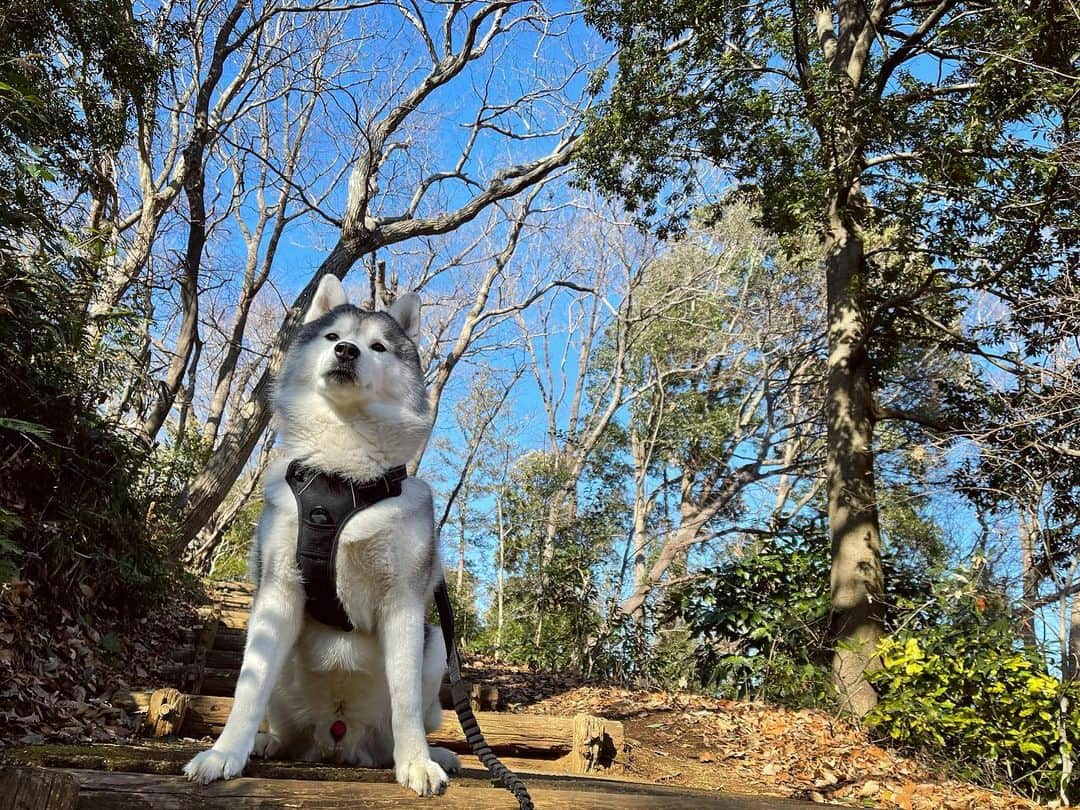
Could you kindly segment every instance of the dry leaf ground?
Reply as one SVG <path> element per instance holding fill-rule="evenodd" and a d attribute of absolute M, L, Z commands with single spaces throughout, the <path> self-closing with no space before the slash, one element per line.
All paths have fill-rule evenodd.
<path fill-rule="evenodd" d="M 131 735 L 132 718 L 109 702 L 118 690 L 164 682 L 164 673 L 173 662 L 173 655 L 196 622 L 194 600 L 182 594 L 174 595 L 147 616 L 133 617 L 119 609 L 104 607 L 89 585 L 69 599 L 70 607 L 58 608 L 29 582 L 0 584 L 0 746 L 36 744 L 46 741 L 73 743 L 122 741 Z"/>
<path fill-rule="evenodd" d="M 859 727 L 821 711 L 789 709 L 682 693 L 623 689 L 477 659 L 469 673 L 476 682 L 499 686 L 500 708 L 511 711 L 554 714 L 588 713 L 622 721 L 629 742 L 629 777 L 687 787 L 806 799 L 852 806 L 912 810 L 976 810 L 1026 810 L 1040 806 L 1015 795 L 983 789 L 942 775 L 942 768 L 880 748 Z"/>

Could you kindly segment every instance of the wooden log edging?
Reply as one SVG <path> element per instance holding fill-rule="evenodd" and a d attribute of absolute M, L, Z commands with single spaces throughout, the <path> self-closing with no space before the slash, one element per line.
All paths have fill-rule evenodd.
<path fill-rule="evenodd" d="M 69 774 L 37 768 L 10 766 L 0 766 L 0 810 L 76 810 L 79 796 L 79 787 L 74 777 Z"/>
<path fill-rule="evenodd" d="M 624 744 L 623 723 L 585 715 L 578 717 L 479 712 L 475 714 L 487 741 L 495 753 L 521 758 L 557 762 L 563 772 L 581 774 L 608 770 L 618 763 Z M 136 692 L 114 697 L 113 704 L 124 705 L 147 714 L 144 729 L 171 728 L 170 732 L 190 737 L 215 737 L 220 734 L 232 706 L 232 698 L 226 697 L 187 695 L 181 724 L 175 729 L 154 715 L 155 705 L 162 705 L 161 692 L 174 690 L 158 690 L 158 692 Z M 442 727 L 428 735 L 430 744 L 443 746 L 462 754 L 471 754 L 471 749 L 462 731 L 456 713 L 444 709 Z"/>

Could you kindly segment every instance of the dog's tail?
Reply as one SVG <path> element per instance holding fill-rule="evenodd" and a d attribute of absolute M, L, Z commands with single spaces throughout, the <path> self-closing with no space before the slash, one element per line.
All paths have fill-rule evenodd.
<path fill-rule="evenodd" d="M 459 657 L 454 639 L 454 626 L 452 609 L 444 580 L 440 580 L 434 593 L 447 653 L 447 663 L 454 706 L 466 738 L 474 752 L 496 781 L 500 783 L 517 798 L 521 810 L 533 810 L 534 806 L 524 782 L 496 757 L 484 738 L 470 704 L 470 695 L 461 677 Z"/>

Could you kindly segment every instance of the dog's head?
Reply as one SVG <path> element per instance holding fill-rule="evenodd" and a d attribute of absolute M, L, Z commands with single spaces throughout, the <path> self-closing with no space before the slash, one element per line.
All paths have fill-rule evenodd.
<path fill-rule="evenodd" d="M 304 400 L 310 408 L 312 392 L 343 417 L 403 409 L 415 415 L 427 414 L 425 387 L 418 352 L 420 298 L 413 292 L 400 296 L 386 312 L 368 311 L 349 304 L 341 282 L 332 275 L 325 275 L 320 281 L 301 328 L 288 351 L 276 385 L 277 400 Z"/>

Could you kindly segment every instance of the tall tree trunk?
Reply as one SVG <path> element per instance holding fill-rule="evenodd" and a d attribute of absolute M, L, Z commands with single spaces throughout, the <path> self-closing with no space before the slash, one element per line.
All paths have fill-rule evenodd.
<path fill-rule="evenodd" d="M 194 112 L 195 121 L 190 140 L 183 153 L 182 181 L 188 205 L 189 223 L 179 288 L 182 308 L 182 321 L 166 376 L 159 386 L 158 396 L 140 430 L 142 440 L 148 445 L 152 444 L 171 411 L 195 346 L 199 340 L 199 286 L 202 258 L 207 239 L 205 160 L 207 146 L 214 134 L 210 111 L 212 94 L 224 72 L 225 61 L 229 52 L 228 43 L 233 31 L 250 1 L 240 0 L 230 11 L 226 21 L 216 36 L 213 54 L 206 78 L 199 87 Z"/>
<path fill-rule="evenodd" d="M 1068 636 L 1066 654 L 1063 658 L 1062 671 L 1062 681 L 1067 682 L 1075 681 L 1080 675 L 1080 594 L 1073 594 L 1070 599 Z"/>
<path fill-rule="evenodd" d="M 215 511 L 211 518 L 185 550 L 184 557 L 190 568 L 202 574 L 209 574 L 220 553 L 221 542 L 226 532 L 238 514 L 250 500 L 260 482 L 261 478 L 271 459 L 276 436 L 272 431 L 263 443 L 254 467 L 249 473 L 247 479 L 241 482 L 231 498 L 223 502 Z"/>
<path fill-rule="evenodd" d="M 499 493 L 496 503 L 496 509 L 498 536 L 497 602 L 497 619 L 495 649 L 495 660 L 501 660 L 504 619 L 504 582 L 505 562 L 504 558 L 505 550 L 505 529 L 503 509 L 503 493 Z"/>
<path fill-rule="evenodd" d="M 194 408 L 194 398 L 197 385 L 197 379 L 203 346 L 203 342 L 196 333 L 196 339 L 191 352 L 191 357 L 187 371 L 188 380 L 187 385 L 183 386 L 177 423 L 177 436 L 183 436 L 188 420 L 191 416 Z"/>
<path fill-rule="evenodd" d="M 865 299 L 866 269 L 862 233 L 847 211 L 850 201 L 837 199 L 832 203 L 825 255 L 827 280 L 828 356 L 826 394 L 828 511 L 832 556 L 831 578 L 832 634 L 836 646 L 833 661 L 833 681 L 843 707 L 860 718 L 877 703 L 877 696 L 864 674 L 879 666 L 875 648 L 883 635 L 883 576 L 879 522 L 875 493 L 872 402 Z"/>
<path fill-rule="evenodd" d="M 458 503 L 459 531 L 458 553 L 455 588 L 457 597 L 460 603 L 464 581 L 466 544 L 467 518 L 466 510 L 470 495 L 468 487 L 465 487 L 462 493 L 463 499 Z"/>
<path fill-rule="evenodd" d="M 1035 564 L 1035 550 L 1039 529 L 1037 516 L 1029 503 L 1018 503 L 1021 562 L 1021 582 L 1022 592 L 1018 619 L 1019 623 L 1018 634 L 1025 645 L 1033 648 L 1038 644 L 1035 628 L 1035 605 L 1041 578 Z"/>
<path fill-rule="evenodd" d="M 644 586 L 647 578 L 647 520 L 649 505 L 646 493 L 647 457 L 641 436 L 632 424 L 630 434 L 634 471 L 634 494 L 632 530 L 633 536 L 633 583 L 635 593 Z M 643 599 L 637 611 L 632 615 L 640 633 L 645 627 L 645 603 Z"/>

